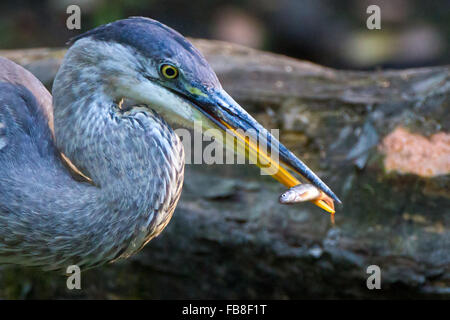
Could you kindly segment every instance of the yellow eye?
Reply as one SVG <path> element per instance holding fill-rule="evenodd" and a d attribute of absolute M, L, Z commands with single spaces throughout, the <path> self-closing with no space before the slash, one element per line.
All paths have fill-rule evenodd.
<path fill-rule="evenodd" d="M 178 72 L 177 68 L 173 66 L 168 64 L 165 64 L 161 66 L 161 71 L 162 75 L 168 79 L 174 79 L 178 76 Z"/>

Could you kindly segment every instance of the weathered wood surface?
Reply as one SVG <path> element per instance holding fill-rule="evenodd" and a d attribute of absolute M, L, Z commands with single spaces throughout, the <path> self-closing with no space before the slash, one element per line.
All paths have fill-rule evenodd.
<path fill-rule="evenodd" d="M 65 290 L 65 277 L 12 266 L 3 267 L 0 277 L 0 298 L 21 297 L 146 298 L 351 298 L 450 297 L 450 137 L 450 66 L 445 66 L 395 71 L 356 72 L 336 70 L 282 56 L 215 41 L 193 40 L 213 66 L 227 91 L 268 128 L 280 128 L 282 140 L 326 181 L 345 203 L 337 208 L 336 225 L 332 226 L 326 214 L 312 205 L 282 206 L 276 202 L 283 187 L 267 177 L 261 176 L 255 167 L 241 165 L 187 166 L 183 195 L 172 221 L 160 237 L 152 241 L 140 254 L 129 260 L 86 272 L 83 277 L 83 290 L 76 293 Z M 60 49 L 35 49 L 14 51 L 0 51 L 1 55 L 19 62 L 50 86 L 64 52 Z M 381 268 L 381 290 L 368 290 L 366 286 L 366 267 L 374 264 Z M 415 145 L 412 150 L 428 150 L 414 159 L 402 141 Z M 384 160 L 389 156 L 395 157 L 391 165 Z"/>

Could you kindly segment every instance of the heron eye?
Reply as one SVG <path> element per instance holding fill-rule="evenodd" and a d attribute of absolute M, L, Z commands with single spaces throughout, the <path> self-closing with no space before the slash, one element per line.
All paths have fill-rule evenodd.
<path fill-rule="evenodd" d="M 161 66 L 161 72 L 164 77 L 168 79 L 174 79 L 178 76 L 178 72 L 177 68 L 173 66 L 168 64 L 165 64 Z"/>

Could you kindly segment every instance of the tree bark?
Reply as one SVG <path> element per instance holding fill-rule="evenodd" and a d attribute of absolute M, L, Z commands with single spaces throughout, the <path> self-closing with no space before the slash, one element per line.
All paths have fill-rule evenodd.
<path fill-rule="evenodd" d="M 450 298 L 450 132 L 450 65 L 404 70 L 382 70 L 367 72 L 336 70 L 282 56 L 221 42 L 193 39 L 194 44 L 202 51 L 215 70 L 225 89 L 266 127 L 281 129 L 280 138 L 330 186 L 344 202 L 337 207 L 336 224 L 332 225 L 324 212 L 310 204 L 283 206 L 276 201 L 284 188 L 249 165 L 188 165 L 182 198 L 171 222 L 161 236 L 153 240 L 134 258 L 86 272 L 83 277 L 83 291 L 74 293 L 65 290 L 65 278 L 57 275 L 18 267 L 4 267 L 0 276 L 0 298 L 28 297 L 35 298 L 59 297 L 100 298 L 369 298 Z M 28 50 L 0 51 L 1 55 L 22 64 L 50 87 L 64 53 L 64 49 L 32 49 Z M 381 271 L 381 290 L 368 290 L 367 283 L 369 265 L 378 265 Z"/>

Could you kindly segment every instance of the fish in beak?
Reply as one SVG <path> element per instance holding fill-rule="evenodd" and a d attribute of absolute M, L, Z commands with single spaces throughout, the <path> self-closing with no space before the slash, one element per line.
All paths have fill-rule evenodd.
<path fill-rule="evenodd" d="M 195 96 L 195 98 L 190 97 L 191 101 L 195 106 L 208 120 L 227 133 L 233 135 L 238 144 L 230 146 L 229 143 L 224 143 L 227 148 L 239 153 L 245 152 L 245 156 L 253 163 L 255 163 L 268 174 L 284 185 L 289 188 L 299 185 L 300 181 L 287 170 L 289 169 L 301 175 L 313 185 L 323 192 L 323 198 L 312 200 L 319 207 L 331 213 L 335 213 L 332 199 L 340 204 L 342 202 L 321 179 L 298 158 L 265 129 L 234 100 L 226 91 L 214 89 L 205 94 Z"/>
<path fill-rule="evenodd" d="M 333 200 L 326 195 L 320 190 L 316 187 L 311 184 L 300 184 L 293 187 L 288 190 L 279 196 L 279 202 L 282 204 L 293 204 L 308 201 L 321 200 L 325 201 L 327 205 L 334 209 L 334 205 Z"/>
<path fill-rule="evenodd" d="M 195 84 L 186 80 L 177 85 L 170 83 L 162 83 L 154 78 L 146 81 L 133 82 L 129 81 L 122 81 L 119 87 L 118 96 L 148 104 L 172 125 L 180 126 L 193 129 L 213 138 L 227 149 L 239 155 L 244 155 L 248 160 L 261 168 L 264 173 L 270 175 L 288 188 L 296 186 L 301 183 L 289 170 L 301 175 L 330 199 L 329 203 L 342 202 L 320 178 L 240 106 L 217 82 L 210 86 Z M 316 205 L 330 213 L 334 213 L 334 207 L 321 199 L 312 200 Z"/>

